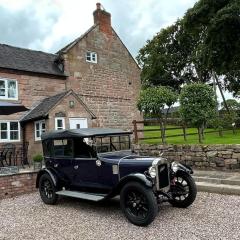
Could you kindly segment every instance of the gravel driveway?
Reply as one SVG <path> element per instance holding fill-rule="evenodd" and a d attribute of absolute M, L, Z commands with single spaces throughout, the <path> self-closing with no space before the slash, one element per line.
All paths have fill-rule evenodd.
<path fill-rule="evenodd" d="M 106 239 L 139 239 L 159 239 L 189 239 L 193 240 L 198 239 L 240 239 L 240 196 L 227 196 L 215 194 L 203 193 L 199 193 L 195 202 L 189 209 L 180 209 L 174 208 L 167 204 L 162 205 L 160 209 L 159 214 L 151 225 L 145 228 L 132 225 L 125 218 L 119 208 L 119 201 L 113 200 L 106 203 L 94 203 L 81 200 L 66 198 L 59 201 L 58 205 L 50 206 L 43 204 L 39 197 L 38 193 L 34 193 L 0 201 L 0 239 L 6 239 L 10 240 L 19 239 L 25 240 L 32 239 L 36 240 L 41 239 L 97 239 L 95 240 Z"/>

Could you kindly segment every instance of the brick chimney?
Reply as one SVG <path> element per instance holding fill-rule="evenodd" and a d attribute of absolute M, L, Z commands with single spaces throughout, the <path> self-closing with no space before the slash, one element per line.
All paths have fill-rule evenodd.
<path fill-rule="evenodd" d="M 109 35 L 112 35 L 111 20 L 111 14 L 105 11 L 102 6 L 101 3 L 97 3 L 96 5 L 96 9 L 93 13 L 94 19 L 94 24 L 99 24 L 99 30 Z"/>

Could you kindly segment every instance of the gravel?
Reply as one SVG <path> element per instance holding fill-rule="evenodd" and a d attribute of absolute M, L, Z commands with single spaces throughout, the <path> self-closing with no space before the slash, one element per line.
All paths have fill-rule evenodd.
<path fill-rule="evenodd" d="M 230 196 L 206 193 L 198 193 L 197 199 L 192 206 L 187 209 L 182 209 L 174 208 L 168 204 L 163 204 L 160 208 L 158 215 L 152 224 L 147 227 L 137 227 L 128 222 L 123 215 L 120 209 L 118 200 L 114 199 L 105 203 L 97 203 L 68 198 L 61 198 L 57 205 L 51 206 L 43 204 L 38 193 L 34 193 L 14 198 L 1 200 L 0 203 L 0 239 L 9 240 L 20 239 L 24 240 L 53 239 L 65 239 L 69 240 L 74 239 L 82 239 L 86 240 L 91 239 L 112 239 L 145 239 L 150 240 L 159 239 L 189 239 L 193 240 L 198 239 L 218 239 L 240 239 L 240 196 Z"/>

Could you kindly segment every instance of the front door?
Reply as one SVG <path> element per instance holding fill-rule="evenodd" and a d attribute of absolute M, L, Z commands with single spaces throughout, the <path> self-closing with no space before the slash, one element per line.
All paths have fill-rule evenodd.
<path fill-rule="evenodd" d="M 69 118 L 70 128 L 71 129 L 77 129 L 84 128 L 88 128 L 87 118 Z"/>

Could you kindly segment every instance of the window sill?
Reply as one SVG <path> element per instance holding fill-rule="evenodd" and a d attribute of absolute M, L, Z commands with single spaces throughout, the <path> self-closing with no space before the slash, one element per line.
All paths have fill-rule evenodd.
<path fill-rule="evenodd" d="M 19 140 L 0 140 L 0 143 L 10 143 L 17 142 L 21 142 L 20 138 Z"/>
<path fill-rule="evenodd" d="M 97 64 L 97 62 L 90 61 L 86 60 L 87 63 L 90 63 Z"/>

